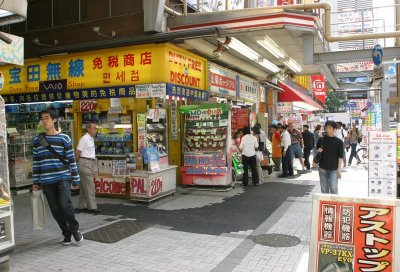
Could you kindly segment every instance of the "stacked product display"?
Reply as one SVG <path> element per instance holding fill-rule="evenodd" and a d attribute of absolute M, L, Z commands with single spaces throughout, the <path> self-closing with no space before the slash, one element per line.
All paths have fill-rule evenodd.
<path fill-rule="evenodd" d="M 146 126 L 147 140 L 147 148 L 152 146 L 157 149 L 159 153 L 159 157 L 162 158 L 167 156 L 167 136 L 166 109 L 150 109 L 147 114 Z"/>
<path fill-rule="evenodd" d="M 193 105 L 181 107 L 181 112 L 185 114 L 185 127 L 184 144 L 183 148 L 184 152 L 184 165 L 182 168 L 182 184 L 187 185 L 209 185 L 226 186 L 232 183 L 231 174 L 231 165 L 230 144 L 231 140 L 230 115 L 230 106 L 226 104 L 209 104 L 207 105 Z"/>

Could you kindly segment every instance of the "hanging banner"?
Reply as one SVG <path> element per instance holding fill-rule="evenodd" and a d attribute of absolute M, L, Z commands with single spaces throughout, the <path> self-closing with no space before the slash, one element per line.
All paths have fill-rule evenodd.
<path fill-rule="evenodd" d="M 313 89 L 314 94 L 316 98 L 324 104 L 325 104 L 326 98 L 326 88 L 325 77 L 322 75 L 312 75 L 311 77 Z"/>
<path fill-rule="evenodd" d="M 364 198 L 340 197 L 336 195 L 315 195 L 313 200 L 312 223 L 309 264 L 308 271 L 358 271 L 362 272 L 373 271 L 392 272 L 399 271 L 399 266 L 400 258 L 396 257 L 398 254 L 400 245 L 396 236 L 396 231 L 399 227 L 400 222 L 397 217 L 400 211 L 400 201 L 397 200 Z"/>

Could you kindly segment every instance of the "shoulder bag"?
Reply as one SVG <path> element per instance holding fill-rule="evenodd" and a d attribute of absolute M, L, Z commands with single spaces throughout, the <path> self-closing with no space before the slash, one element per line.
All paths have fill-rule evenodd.
<path fill-rule="evenodd" d="M 68 161 L 64 158 L 56 151 L 55 150 L 48 142 L 46 138 L 45 133 L 41 133 L 39 136 L 40 145 L 45 148 L 47 149 L 57 158 L 66 166 L 69 167 L 70 165 Z"/>
<path fill-rule="evenodd" d="M 319 164 L 322 157 L 322 152 L 317 152 L 317 155 L 316 153 L 313 159 L 313 163 L 318 164 Z M 323 141 L 324 137 L 322 137 L 321 140 L 321 146 L 323 149 Z"/>

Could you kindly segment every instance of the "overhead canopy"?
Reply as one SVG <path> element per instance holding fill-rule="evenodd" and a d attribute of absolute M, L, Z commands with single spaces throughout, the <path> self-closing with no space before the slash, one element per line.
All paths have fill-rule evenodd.
<path fill-rule="evenodd" d="M 278 102 L 302 102 L 300 103 L 295 103 L 297 104 L 301 104 L 301 109 L 309 111 L 318 111 L 323 109 L 321 105 L 320 105 L 309 96 L 294 88 L 281 82 L 279 82 L 279 86 L 285 91 L 278 93 Z"/>

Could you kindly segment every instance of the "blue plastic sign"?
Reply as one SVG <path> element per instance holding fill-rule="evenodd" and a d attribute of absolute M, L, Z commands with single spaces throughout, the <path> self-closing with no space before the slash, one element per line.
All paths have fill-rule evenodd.
<path fill-rule="evenodd" d="M 372 55 L 372 59 L 375 65 L 380 65 L 382 62 L 383 57 L 384 53 L 383 52 L 383 48 L 378 44 L 373 48 Z"/>

